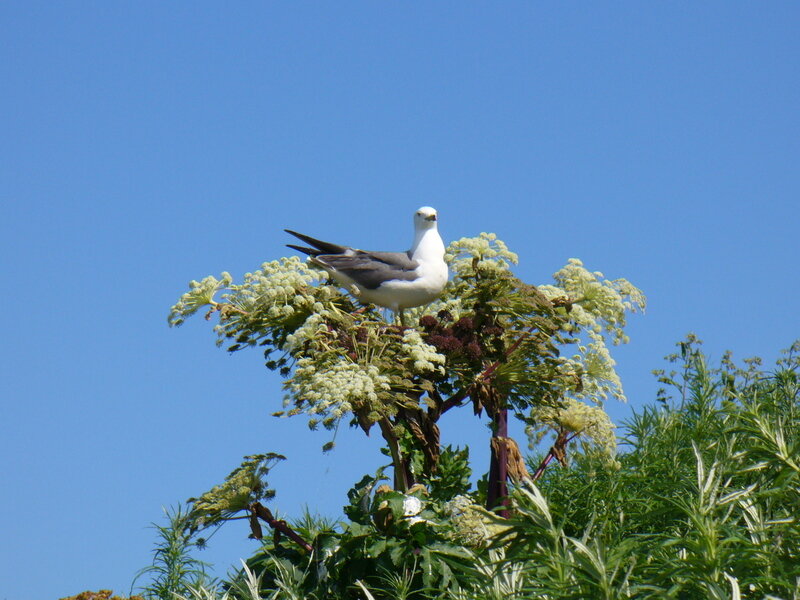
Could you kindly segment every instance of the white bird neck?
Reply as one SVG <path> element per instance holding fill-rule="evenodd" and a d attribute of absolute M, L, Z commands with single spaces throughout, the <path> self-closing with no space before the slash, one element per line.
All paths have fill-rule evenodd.
<path fill-rule="evenodd" d="M 422 255 L 429 257 L 443 257 L 445 250 L 443 242 L 438 232 L 435 223 L 432 227 L 421 229 L 416 231 L 414 241 L 411 248 L 411 252 L 412 258 Z"/>

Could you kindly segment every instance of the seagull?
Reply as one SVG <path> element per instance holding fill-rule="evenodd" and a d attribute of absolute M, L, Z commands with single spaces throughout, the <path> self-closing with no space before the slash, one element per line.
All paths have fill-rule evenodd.
<path fill-rule="evenodd" d="M 390 309 L 403 325 L 403 310 L 432 302 L 441 294 L 448 280 L 448 268 L 444 260 L 445 247 L 437 228 L 437 210 L 426 206 L 418 209 L 414 215 L 415 234 L 411 249 L 406 252 L 378 252 L 366 251 L 322 241 L 287 229 L 285 231 L 311 246 L 286 245 L 307 255 L 310 263 L 324 269 L 337 283 L 350 292 L 361 302 L 373 304 Z"/>

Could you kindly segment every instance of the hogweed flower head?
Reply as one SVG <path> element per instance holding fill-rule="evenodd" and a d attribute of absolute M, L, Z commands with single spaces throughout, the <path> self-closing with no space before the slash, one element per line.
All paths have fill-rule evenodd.
<path fill-rule="evenodd" d="M 625 279 L 607 280 L 601 272 L 589 272 L 578 258 L 571 258 L 565 266 L 553 275 L 557 288 L 571 298 L 574 304 L 573 311 L 577 306 L 584 311 L 575 317 L 583 320 L 582 324 L 599 333 L 599 328 L 611 334 L 615 344 L 629 341 L 624 331 L 626 313 L 646 309 L 646 298 L 642 292 Z M 540 287 L 544 293 L 551 294 L 555 291 L 551 287 L 546 291 Z"/>
<path fill-rule="evenodd" d="M 231 284 L 232 278 L 229 273 L 223 272 L 220 280 L 210 275 L 199 281 L 193 280 L 189 282 L 189 290 L 181 296 L 176 304 L 172 306 L 168 318 L 169 326 L 179 326 L 183 324 L 186 318 L 194 314 L 201 308 L 215 304 L 214 297 L 218 292 Z"/>
<path fill-rule="evenodd" d="M 464 238 L 453 242 L 446 248 L 445 260 L 457 277 L 467 277 L 474 271 L 506 271 L 510 269 L 510 264 L 518 264 L 518 256 L 509 250 L 506 244 L 493 233 L 481 233 L 478 237 Z"/>
<path fill-rule="evenodd" d="M 576 383 L 568 388 L 567 394 L 572 398 L 601 404 L 609 398 L 626 401 L 621 382 L 615 368 L 616 364 L 608 350 L 607 336 L 614 345 L 630 341 L 624 331 L 626 323 L 626 313 L 645 309 L 646 299 L 642 292 L 625 279 L 607 280 L 600 271 L 590 272 L 579 259 L 571 258 L 567 264 L 553 275 L 556 285 L 542 285 L 537 288 L 550 300 L 567 297 L 570 302 L 569 310 L 563 309 L 568 315 L 569 321 L 564 328 L 573 338 L 578 352 L 571 358 L 560 358 L 558 370 L 569 379 L 573 379 Z"/>
<path fill-rule="evenodd" d="M 423 374 L 436 373 L 440 375 L 444 375 L 445 371 L 444 367 L 446 360 L 444 356 L 438 353 L 435 347 L 424 342 L 419 332 L 415 329 L 407 329 L 403 334 L 401 349 L 408 358 L 411 370 L 416 373 Z"/>
<path fill-rule="evenodd" d="M 298 410 L 303 408 L 308 415 L 324 415 L 322 422 L 326 428 L 332 429 L 340 419 L 353 410 L 354 406 L 370 406 L 378 403 L 378 395 L 391 389 L 389 377 L 381 374 L 377 366 L 357 364 L 345 358 L 338 359 L 327 365 L 321 365 L 308 356 L 298 359 L 293 376 L 285 384 L 286 391 L 285 404 L 294 404 Z"/>
<path fill-rule="evenodd" d="M 600 406 L 592 406 L 574 399 L 566 399 L 563 405 L 559 407 L 549 406 L 538 406 L 533 408 L 530 413 L 531 424 L 528 429 L 529 437 L 537 443 L 541 440 L 548 431 L 566 431 L 574 434 L 589 448 L 612 464 L 616 453 L 616 437 L 614 432 L 615 426 L 605 411 Z"/>

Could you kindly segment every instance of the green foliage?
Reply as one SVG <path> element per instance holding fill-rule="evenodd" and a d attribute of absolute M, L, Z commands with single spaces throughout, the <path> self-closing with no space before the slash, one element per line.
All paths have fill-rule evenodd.
<path fill-rule="evenodd" d="M 174 509 L 164 511 L 168 521 L 167 525 L 152 524 L 158 533 L 158 540 L 155 545 L 152 564 L 138 572 L 132 584 L 132 589 L 141 576 L 149 576 L 150 582 L 141 589 L 141 595 L 147 600 L 174 600 L 174 594 L 188 594 L 191 586 L 200 586 L 208 583 L 205 571 L 206 564 L 192 557 L 191 552 L 193 547 L 202 546 L 203 542 L 192 532 L 190 513 L 179 505 Z"/>
<path fill-rule="evenodd" d="M 376 598 L 425 598 L 435 590 L 457 590 L 463 587 L 459 574 L 468 572 L 468 565 L 473 556 L 471 550 L 463 546 L 463 536 L 453 520 L 453 510 L 449 503 L 433 499 L 422 486 L 408 493 L 397 492 L 385 485 L 377 485 L 384 477 L 379 471 L 375 476 L 366 476 L 348 493 L 349 505 L 344 508 L 349 521 L 335 527 L 309 519 L 293 524 L 299 535 L 314 540 L 314 553 L 310 556 L 289 545 L 269 542 L 246 564 L 252 571 L 261 574 L 262 594 L 267 597 L 276 591 L 291 588 L 298 598 L 362 598 L 361 584 L 374 592 Z M 463 453 L 454 452 L 453 462 L 459 460 Z"/>
<path fill-rule="evenodd" d="M 469 462 L 469 448 L 459 449 L 448 445 L 442 449 L 437 470 L 431 473 L 425 473 L 420 477 L 420 481 L 428 490 L 430 497 L 435 500 L 448 501 L 458 496 L 467 494 L 471 486 L 470 481 L 472 472 Z"/>
<path fill-rule="evenodd" d="M 260 584 L 260 578 L 248 568 L 244 563 L 236 588 L 227 585 L 223 591 L 216 585 L 195 584 L 188 587 L 188 594 L 184 595 L 178 594 L 174 595 L 174 600 L 264 600 L 261 595 L 259 590 Z M 277 592 L 270 596 L 271 600 L 277 600 L 281 592 Z"/>
<path fill-rule="evenodd" d="M 315 547 L 310 555 L 290 545 L 269 542 L 247 563 L 251 573 L 260 574 L 260 598 L 480 600 L 551 599 L 681 599 L 766 598 L 786 600 L 800 598 L 800 385 L 800 343 L 785 353 L 773 371 L 764 371 L 754 359 L 739 368 L 727 355 L 720 368 L 711 368 L 692 337 L 670 358 L 673 372 L 659 374 L 672 389 L 676 398 L 643 408 L 621 427 L 625 442 L 618 469 L 610 471 L 596 454 L 576 454 L 570 467 L 548 470 L 538 486 L 525 480 L 513 489 L 511 519 L 502 519 L 476 505 L 468 492 L 446 501 L 419 487 L 404 494 L 381 484 L 382 472 L 364 478 L 349 494 L 348 521 L 335 525 L 307 517 L 294 525 Z M 466 458 L 463 451 L 448 449 L 441 464 L 459 465 Z M 248 573 L 243 571 L 230 592 L 247 581 Z"/>
<path fill-rule="evenodd" d="M 640 410 L 622 427 L 626 451 L 619 456 L 619 471 L 607 471 L 591 456 L 580 456 L 571 469 L 549 470 L 540 484 L 563 540 L 581 539 L 604 567 L 606 576 L 625 574 L 624 584 L 612 584 L 614 597 L 693 598 L 729 598 L 736 588 L 751 597 L 797 598 L 800 593 L 800 522 L 800 474 L 797 457 L 800 452 L 800 422 L 798 386 L 798 343 L 787 352 L 772 373 L 758 369 L 759 361 L 750 360 L 740 369 L 727 355 L 720 368 L 711 369 L 698 347 L 700 342 L 691 335 L 669 359 L 674 369 L 656 373 L 674 392 L 675 398 Z M 516 534 L 541 530 L 529 516 L 528 525 L 518 524 Z M 637 560 L 624 566 L 615 557 L 627 554 Z M 515 543 L 515 557 L 527 556 L 528 550 Z"/>

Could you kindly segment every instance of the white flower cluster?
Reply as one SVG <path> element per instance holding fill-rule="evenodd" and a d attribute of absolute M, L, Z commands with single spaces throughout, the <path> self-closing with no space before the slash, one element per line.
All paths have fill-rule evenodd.
<path fill-rule="evenodd" d="M 404 354 L 408 356 L 413 371 L 420 374 L 435 372 L 443 375 L 445 371 L 445 357 L 437 352 L 435 347 L 424 342 L 419 332 L 415 329 L 407 329 L 403 334 L 402 345 L 401 347 Z"/>
<path fill-rule="evenodd" d="M 423 507 L 422 501 L 418 497 L 410 495 L 405 495 L 403 499 L 403 515 L 411 525 L 422 522 L 430 522 L 418 516 Z"/>
<path fill-rule="evenodd" d="M 320 307 L 320 312 L 311 313 L 300 327 L 296 329 L 293 333 L 287 336 L 282 348 L 284 350 L 291 353 L 295 353 L 303 348 L 307 342 L 321 341 L 331 334 L 325 321 L 328 312 Z"/>
<path fill-rule="evenodd" d="M 352 411 L 354 404 L 377 402 L 379 392 L 390 390 L 389 378 L 381 374 L 375 365 L 361 365 L 342 358 L 323 368 L 317 366 L 315 358 L 303 357 L 298 360 L 293 376 L 284 384 L 288 392 L 284 404 L 307 405 L 306 412 L 311 415 L 324 415 L 323 424 L 326 428 L 333 428 L 336 424 L 347 412 Z M 301 409 L 292 409 L 288 414 L 297 414 Z M 312 420 L 309 424 L 313 428 L 317 422 Z"/>
<path fill-rule="evenodd" d="M 571 358 L 562 358 L 560 368 L 562 374 L 579 378 L 581 385 L 576 385 L 571 396 L 600 404 L 611 397 L 621 401 L 626 401 L 619 377 L 615 370 L 616 364 L 607 348 L 605 334 L 610 334 L 613 344 L 628 343 L 628 338 L 624 331 L 626 311 L 644 310 L 646 302 L 643 292 L 624 279 L 606 280 L 601 272 L 589 272 L 579 259 L 571 258 L 567 265 L 553 275 L 557 285 L 541 285 L 537 289 L 550 299 L 568 296 L 572 301 L 569 316 L 571 323 L 565 327 L 579 341 L 577 347 L 578 353 Z"/>
<path fill-rule="evenodd" d="M 214 295 L 220 290 L 230 285 L 232 281 L 231 275 L 227 272 L 223 272 L 219 280 L 212 276 L 207 276 L 199 282 L 194 280 L 189 283 L 189 290 L 181 296 L 176 304 L 172 306 L 168 318 L 168 323 L 172 326 L 180 326 L 188 316 L 190 316 L 203 307 L 215 304 L 214 299 Z"/>
<path fill-rule="evenodd" d="M 509 250 L 505 243 L 497 238 L 494 233 L 481 233 L 478 237 L 464 238 L 453 242 L 447 247 L 445 259 L 457 277 L 465 277 L 473 272 L 473 262 L 477 259 L 476 267 L 480 271 L 497 271 L 510 269 L 510 264 L 518 264 L 518 256 Z"/>
<path fill-rule="evenodd" d="M 571 316 L 580 324 L 586 327 L 589 334 L 594 337 L 599 336 L 603 329 L 612 334 L 614 343 L 625 343 L 629 341 L 624 331 L 626 313 L 644 309 L 647 303 L 643 292 L 624 279 L 606 280 L 601 272 L 589 272 L 579 259 L 571 258 L 565 266 L 553 275 L 558 287 L 543 286 L 539 289 L 549 296 L 566 294 L 574 301 Z"/>
<path fill-rule="evenodd" d="M 538 406 L 531 409 L 530 417 L 536 424 L 536 435 L 532 435 L 532 430 L 527 431 L 529 435 L 539 442 L 548 429 L 565 430 L 578 434 L 582 441 L 590 443 L 598 453 L 611 461 L 616 453 L 616 437 L 614 433 L 615 426 L 605 411 L 600 406 L 592 406 L 573 399 L 567 399 L 564 408 L 555 408 L 551 406 Z"/>
<path fill-rule="evenodd" d="M 571 393 L 572 396 L 601 405 L 611 397 L 622 402 L 627 402 L 622 386 L 621 380 L 615 369 L 616 361 L 612 358 L 608 349 L 602 340 L 592 342 L 586 346 L 578 345 L 579 354 L 575 354 L 572 358 L 560 358 L 559 371 L 566 376 L 573 376 L 576 380 L 580 379 L 581 385 L 576 387 Z"/>
<path fill-rule="evenodd" d="M 607 399 L 609 395 L 622 402 L 626 402 L 626 398 L 623 392 L 620 378 L 615 369 L 616 362 L 611 356 L 607 347 L 602 342 L 591 342 L 588 347 L 582 347 L 584 375 L 584 394 L 594 399 L 599 403 Z"/>
<path fill-rule="evenodd" d="M 311 268 L 298 257 L 288 257 L 262 264 L 261 269 L 244 275 L 242 284 L 233 285 L 231 275 L 225 272 L 219 280 L 210 275 L 199 282 L 195 281 L 189 283 L 190 288 L 171 309 L 167 322 L 174 326 L 181 325 L 186 318 L 205 306 L 219 307 L 213 297 L 222 289 L 228 290 L 222 296 L 222 302 L 233 308 L 233 313 L 248 314 L 258 310 L 265 311 L 268 319 L 272 321 L 281 321 L 291 317 L 297 310 L 319 312 L 323 310 L 323 303 L 339 295 L 336 288 L 325 284 L 313 285 L 326 277 L 324 273 Z M 222 337 L 227 330 L 225 326 L 216 326 L 216 331 Z"/>
<path fill-rule="evenodd" d="M 409 495 L 404 495 L 403 506 L 404 516 L 408 517 L 417 515 L 421 512 L 422 508 L 422 503 L 420 499 L 415 496 Z"/>
<path fill-rule="evenodd" d="M 324 278 L 324 273 L 311 268 L 298 257 L 294 256 L 266 263 L 258 270 L 252 273 L 245 273 L 243 284 L 230 287 L 231 292 L 223 297 L 241 310 L 248 312 L 254 309 L 269 306 L 268 317 L 274 319 L 280 319 L 291 315 L 296 309 L 311 307 L 319 298 L 328 299 L 336 294 L 336 289 L 325 285 L 312 288 L 313 283 Z"/>

